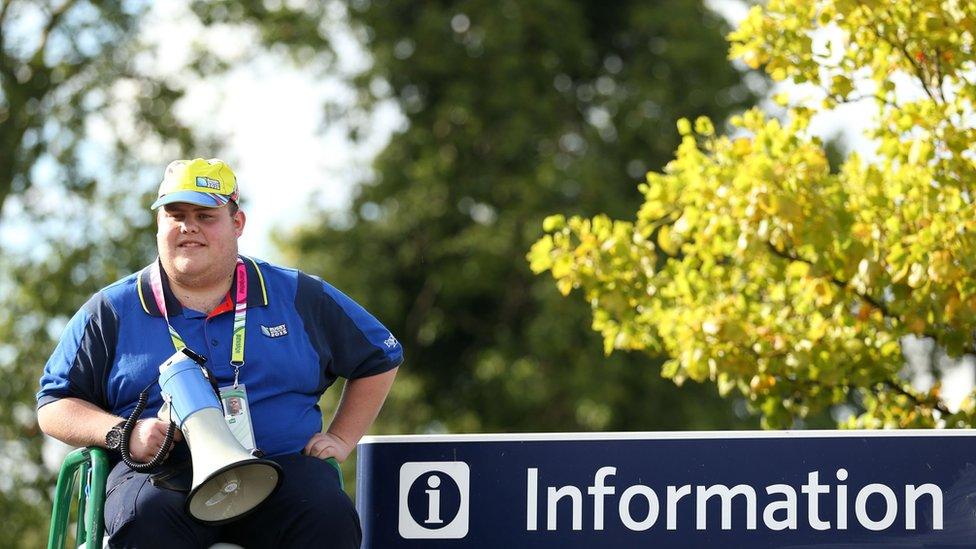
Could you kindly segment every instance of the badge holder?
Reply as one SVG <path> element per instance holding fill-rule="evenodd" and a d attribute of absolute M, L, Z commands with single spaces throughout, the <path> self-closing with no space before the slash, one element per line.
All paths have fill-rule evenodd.
<path fill-rule="evenodd" d="M 256 447 L 250 413 L 250 409 L 247 397 L 246 388 L 244 384 L 224 386 L 219 389 L 220 398 L 224 414 L 224 418 L 231 432 L 244 448 L 253 452 Z"/>

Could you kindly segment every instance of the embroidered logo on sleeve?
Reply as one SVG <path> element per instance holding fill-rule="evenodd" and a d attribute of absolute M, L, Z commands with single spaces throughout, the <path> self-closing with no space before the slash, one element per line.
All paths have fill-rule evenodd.
<path fill-rule="evenodd" d="M 275 338 L 287 335 L 288 333 L 287 328 L 285 324 L 280 325 L 271 327 L 261 325 L 261 331 L 266 337 Z"/>
<path fill-rule="evenodd" d="M 384 343 L 387 347 L 388 348 L 395 348 L 398 344 L 398 343 L 395 337 L 391 333 L 388 339 L 385 340 Z"/>

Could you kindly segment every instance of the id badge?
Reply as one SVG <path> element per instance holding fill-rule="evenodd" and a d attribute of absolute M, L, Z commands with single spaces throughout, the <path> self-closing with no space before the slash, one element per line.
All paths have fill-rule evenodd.
<path fill-rule="evenodd" d="M 253 430 L 247 398 L 245 384 L 239 384 L 235 386 L 227 386 L 219 389 L 225 420 L 230 430 L 245 449 L 250 450 L 255 450 L 255 444 Z"/>

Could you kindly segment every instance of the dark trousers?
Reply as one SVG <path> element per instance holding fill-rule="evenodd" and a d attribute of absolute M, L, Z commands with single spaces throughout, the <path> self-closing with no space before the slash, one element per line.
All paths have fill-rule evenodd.
<path fill-rule="evenodd" d="M 359 548 L 362 537 L 359 518 L 349 497 L 341 490 L 337 471 L 325 461 L 301 455 L 288 455 L 269 458 L 279 464 L 283 471 L 283 481 L 277 492 L 252 513 L 237 521 L 219 526 L 208 526 L 196 521 L 183 510 L 187 493 L 158 487 L 150 483 L 149 474 L 134 472 L 121 462 L 115 466 L 109 476 L 105 508 L 106 533 L 110 536 L 109 547 L 146 549 L 157 548 L 205 548 L 217 542 L 230 542 L 246 548 Z"/>

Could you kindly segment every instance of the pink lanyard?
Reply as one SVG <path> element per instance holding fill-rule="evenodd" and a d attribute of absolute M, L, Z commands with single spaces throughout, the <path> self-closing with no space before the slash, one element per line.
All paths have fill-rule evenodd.
<path fill-rule="evenodd" d="M 239 370 L 244 364 L 244 355 L 245 327 L 247 303 L 247 272 L 242 259 L 238 256 L 236 266 L 237 282 L 235 296 L 235 311 L 233 327 L 232 353 L 230 362 L 234 369 L 234 386 L 238 386 Z M 188 346 L 169 322 L 162 285 L 159 260 L 157 260 L 153 265 L 150 271 L 150 286 L 158 308 L 166 322 L 171 339 L 177 352 Z"/>

